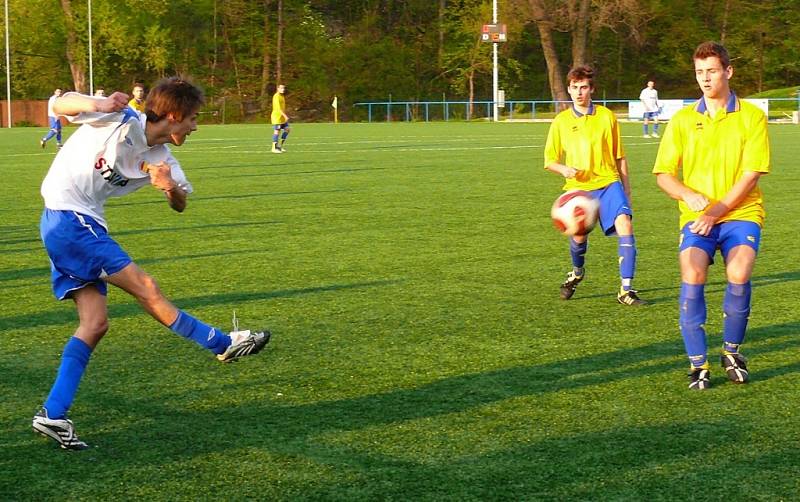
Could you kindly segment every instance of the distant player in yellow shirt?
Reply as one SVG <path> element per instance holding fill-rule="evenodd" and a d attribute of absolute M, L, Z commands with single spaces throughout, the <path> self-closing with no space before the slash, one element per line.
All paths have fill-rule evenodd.
<path fill-rule="evenodd" d="M 286 112 L 286 107 L 284 94 L 285 92 L 285 85 L 279 84 L 272 100 L 272 105 L 271 122 L 273 127 L 272 146 L 272 153 L 281 153 L 285 152 L 284 144 L 290 131 L 289 121 L 289 117 Z"/>
<path fill-rule="evenodd" d="M 132 92 L 133 98 L 129 101 L 128 106 L 134 109 L 140 113 L 145 113 L 145 92 L 144 85 L 140 83 L 135 83 L 133 87 Z"/>
<path fill-rule="evenodd" d="M 679 111 L 670 121 L 660 145 L 654 169 L 659 187 L 679 203 L 681 234 L 679 261 L 681 270 L 680 311 L 680 329 L 691 365 L 689 376 L 691 389 L 703 390 L 711 385 L 704 326 L 707 315 L 704 291 L 709 266 L 713 263 L 716 250 L 720 249 L 724 261 L 728 283 L 723 301 L 724 321 L 721 363 L 730 381 L 743 384 L 749 377 L 745 359 L 738 350 L 744 340 L 751 304 L 751 276 L 759 246 L 764 216 L 762 193 L 757 184 L 760 177 L 770 171 L 770 154 L 765 115 L 759 108 L 738 98 L 729 88 L 729 80 L 733 75 L 729 54 L 723 46 L 714 42 L 705 42 L 697 47 L 693 55 L 695 76 L 703 95 L 697 102 Z"/>
<path fill-rule="evenodd" d="M 550 127 L 544 153 L 544 167 L 566 179 L 564 190 L 578 189 L 588 191 L 600 202 L 599 223 L 606 236 L 618 234 L 618 255 L 621 284 L 617 297 L 618 303 L 631 306 L 646 304 L 632 287 L 637 253 L 632 225 L 631 197 L 627 163 L 621 141 L 619 126 L 615 116 L 608 108 L 593 103 L 591 95 L 594 90 L 594 70 L 584 65 L 571 69 L 567 76 L 568 91 L 572 100 L 572 106 L 557 115 Z M 575 235 L 570 238 L 570 251 L 573 267 L 560 287 L 560 297 L 566 301 L 573 296 L 578 285 L 585 277 L 585 257 L 588 247 L 588 235 Z"/>

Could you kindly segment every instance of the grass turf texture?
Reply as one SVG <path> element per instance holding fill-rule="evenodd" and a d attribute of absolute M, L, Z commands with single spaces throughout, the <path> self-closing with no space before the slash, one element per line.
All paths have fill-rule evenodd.
<path fill-rule="evenodd" d="M 800 491 L 796 468 L 800 462 L 797 404 L 800 367 L 797 306 L 800 274 L 796 258 L 799 128 L 771 125 L 774 173 L 761 180 L 770 212 L 754 277 L 754 304 L 745 350 L 753 382 L 742 387 L 727 383 L 718 362 L 724 285 L 722 259 L 711 270 L 707 289 L 713 389 L 699 394 L 687 390 L 687 363 L 678 329 L 677 208 L 657 187 L 650 173 L 658 141 L 641 138 L 641 125 L 622 125 L 631 168 L 639 262 L 635 284 L 652 304 L 639 309 L 617 305 L 616 240 L 591 234 L 586 277 L 570 303 L 558 299 L 558 287 L 570 265 L 566 240 L 551 227 L 548 209 L 560 190 L 560 179 L 540 168 L 547 124 L 385 124 L 295 125 L 284 155 L 268 154 L 270 130 L 265 126 L 204 126 L 176 152 L 196 190 L 184 215 L 171 212 L 158 192 L 147 188 L 108 205 L 111 233 L 181 309 L 228 330 L 234 308 L 244 327 L 269 326 L 275 337 L 264 353 L 228 366 L 157 324 L 124 292 L 110 289 L 111 330 L 92 358 L 71 414 L 80 436 L 94 447 L 86 452 L 62 452 L 30 430 L 30 419 L 50 389 L 64 343 L 77 325 L 73 305 L 51 298 L 47 259 L 38 238 L 39 186 L 54 153 L 38 147 L 39 130 L 23 128 L 0 131 L 2 236 L 0 240 L 0 423 L 0 498 L 7 499 L 369 499 L 458 500 L 503 499 L 791 499 Z"/>

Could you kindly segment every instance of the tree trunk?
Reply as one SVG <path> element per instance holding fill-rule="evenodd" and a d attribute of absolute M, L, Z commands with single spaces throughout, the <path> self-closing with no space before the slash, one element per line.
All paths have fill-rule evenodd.
<path fill-rule="evenodd" d="M 552 99 L 560 101 L 567 101 L 569 100 L 566 90 L 557 52 L 552 34 L 552 28 L 553 24 L 546 11 L 542 0 L 530 0 L 530 3 L 540 36 L 542 46 L 543 54 L 545 58 L 548 72 L 548 78 Z"/>
<path fill-rule="evenodd" d="M 468 114 L 470 119 L 474 113 L 474 77 L 475 73 L 474 69 L 470 69 L 469 74 L 468 80 L 469 92 L 469 99 L 468 97 L 469 105 L 469 110 Z"/>
<path fill-rule="evenodd" d="M 266 105 L 269 98 L 268 93 L 268 89 L 270 81 L 270 66 L 271 62 L 270 45 L 270 32 L 269 11 L 271 0 L 264 0 L 264 22 L 263 26 L 264 32 L 264 36 L 262 46 L 263 55 L 262 60 L 262 69 L 261 82 L 260 99 L 262 103 Z"/>
<path fill-rule="evenodd" d="M 78 59 L 76 55 L 79 51 L 76 33 L 76 25 L 72 11 L 70 0 L 61 0 L 61 4 L 65 17 L 65 22 L 67 35 L 66 56 L 70 69 L 73 80 L 74 89 L 79 92 L 83 93 L 87 92 L 86 76 L 84 64 Z"/>
<path fill-rule="evenodd" d="M 727 32 L 728 20 L 729 17 L 731 0 L 725 0 L 724 4 L 721 30 L 720 39 L 720 44 L 724 45 L 726 37 Z"/>
<path fill-rule="evenodd" d="M 441 70 L 443 65 L 444 41 L 444 36 L 445 32 L 444 27 L 444 21 L 446 9 L 446 0 L 439 0 L 439 12 L 438 35 L 438 53 L 437 55 L 438 69 Z"/>
<path fill-rule="evenodd" d="M 572 36 L 572 65 L 574 67 L 586 64 L 586 54 L 588 30 L 590 5 L 592 0 L 581 0 Z"/>
<path fill-rule="evenodd" d="M 239 106 L 242 119 L 245 117 L 244 97 L 241 85 L 239 68 L 238 65 L 235 52 L 230 42 L 226 18 L 223 23 L 223 28 L 222 32 L 223 36 L 223 41 L 231 60 L 234 71 L 234 75 L 239 99 Z"/>
<path fill-rule="evenodd" d="M 282 84 L 282 42 L 284 26 L 283 13 L 283 0 L 277 0 L 277 27 L 276 50 L 276 84 Z"/>

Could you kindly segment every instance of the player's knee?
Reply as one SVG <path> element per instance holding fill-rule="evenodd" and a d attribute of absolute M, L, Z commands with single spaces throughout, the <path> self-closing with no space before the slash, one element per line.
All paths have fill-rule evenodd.
<path fill-rule="evenodd" d="M 163 294 L 160 289 L 157 282 L 152 276 L 145 274 L 141 280 L 141 288 L 139 297 L 139 301 L 149 304 L 153 304 L 159 301 L 163 298 Z"/>
<path fill-rule="evenodd" d="M 87 318 L 82 318 L 80 321 L 79 329 L 89 340 L 98 340 L 106 334 L 109 328 L 109 324 L 107 316 L 97 316 L 99 317 Z"/>

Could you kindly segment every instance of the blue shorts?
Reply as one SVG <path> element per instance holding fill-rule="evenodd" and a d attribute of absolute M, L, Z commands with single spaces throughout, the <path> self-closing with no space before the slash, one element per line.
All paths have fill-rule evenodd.
<path fill-rule="evenodd" d="M 59 117 L 49 117 L 49 127 L 52 129 L 59 131 L 62 129 L 62 125 Z"/>
<path fill-rule="evenodd" d="M 277 131 L 284 129 L 288 129 L 289 127 L 289 123 L 288 121 L 281 124 L 273 124 L 273 128 L 276 132 Z"/>
<path fill-rule="evenodd" d="M 681 230 L 680 243 L 679 247 L 680 251 L 693 247 L 701 249 L 709 256 L 710 263 L 714 263 L 715 250 L 720 249 L 724 260 L 727 260 L 728 253 L 735 247 L 741 245 L 749 246 L 757 253 L 759 248 L 761 235 L 761 227 L 756 223 L 748 221 L 726 221 L 714 226 L 708 236 L 704 236 L 693 233 L 689 230 L 692 222 L 687 223 Z"/>
<path fill-rule="evenodd" d="M 643 118 L 646 119 L 657 119 L 659 114 L 658 110 L 653 112 L 644 112 L 643 114 Z"/>
<path fill-rule="evenodd" d="M 626 194 L 620 181 L 616 181 L 600 189 L 594 190 L 589 192 L 600 202 L 599 215 L 599 223 L 606 237 L 616 233 L 615 224 L 616 217 L 621 214 L 625 214 L 632 217 L 632 211 Z"/>
<path fill-rule="evenodd" d="M 95 286 L 101 294 L 106 295 L 107 287 L 103 278 L 120 271 L 133 261 L 108 234 L 105 228 L 89 216 L 72 211 L 65 211 L 45 209 L 40 222 L 40 234 L 51 263 L 51 279 L 53 291 L 57 299 L 62 300 L 71 296 L 72 292 L 91 284 Z"/>

